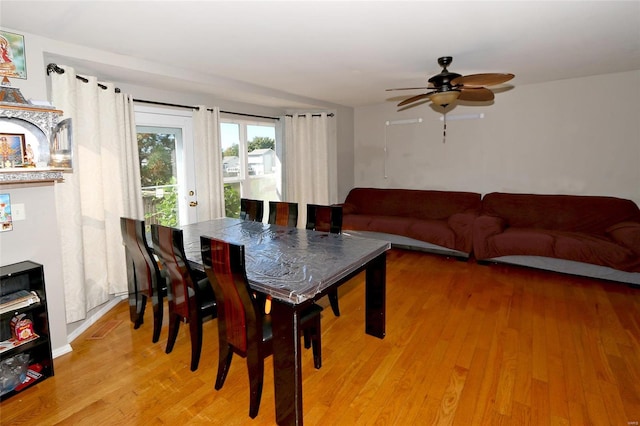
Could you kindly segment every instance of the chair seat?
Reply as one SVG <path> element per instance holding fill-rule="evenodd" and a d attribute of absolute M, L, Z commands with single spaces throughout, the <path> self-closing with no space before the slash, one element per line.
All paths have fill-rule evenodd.
<path fill-rule="evenodd" d="M 217 305 L 213 289 L 210 284 L 208 278 L 205 278 L 198 281 L 197 284 L 200 290 L 200 303 L 201 301 L 200 309 L 204 317 L 211 315 L 215 317 L 216 313 L 216 309 Z"/>

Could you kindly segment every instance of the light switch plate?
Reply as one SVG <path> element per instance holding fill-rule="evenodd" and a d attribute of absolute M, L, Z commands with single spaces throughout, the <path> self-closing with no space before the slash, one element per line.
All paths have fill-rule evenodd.
<path fill-rule="evenodd" d="M 26 218 L 25 205 L 23 204 L 12 204 L 11 206 L 11 210 L 12 220 L 14 221 L 18 221 L 25 220 Z"/>

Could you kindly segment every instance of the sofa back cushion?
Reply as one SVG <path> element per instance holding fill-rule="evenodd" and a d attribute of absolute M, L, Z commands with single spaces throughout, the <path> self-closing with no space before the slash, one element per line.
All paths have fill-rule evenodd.
<path fill-rule="evenodd" d="M 365 188 L 353 188 L 347 196 L 345 202 L 345 214 L 352 214 L 386 216 L 397 216 L 427 219 L 443 220 L 448 218 L 455 213 L 468 212 L 479 212 L 481 207 L 481 195 L 477 193 L 452 191 L 393 189 Z"/>
<path fill-rule="evenodd" d="M 531 228 L 559 230 L 600 234 L 605 234 L 608 227 L 623 221 L 640 221 L 640 211 L 633 201 L 614 197 L 596 196 L 556 195 L 497 193 L 491 193 L 484 196 L 482 202 L 483 215 L 497 216 L 506 220 L 509 226 Z"/>

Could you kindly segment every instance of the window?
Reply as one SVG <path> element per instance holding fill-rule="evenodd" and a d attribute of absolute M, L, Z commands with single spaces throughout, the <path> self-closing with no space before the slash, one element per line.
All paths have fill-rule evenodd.
<path fill-rule="evenodd" d="M 226 217 L 239 217 L 240 205 L 240 198 L 263 199 L 266 205 L 270 200 L 280 200 L 279 192 L 280 184 L 280 172 L 279 161 L 276 150 L 275 123 L 223 118 L 221 118 L 220 129 L 223 154 L 222 164 L 224 183 Z"/>

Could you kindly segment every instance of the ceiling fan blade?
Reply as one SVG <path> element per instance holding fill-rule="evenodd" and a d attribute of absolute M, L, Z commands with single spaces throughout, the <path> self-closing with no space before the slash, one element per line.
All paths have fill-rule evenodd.
<path fill-rule="evenodd" d="M 493 92 L 486 88 L 473 88 L 463 87 L 460 93 L 459 100 L 474 101 L 489 101 L 493 100 L 495 96 Z"/>
<path fill-rule="evenodd" d="M 431 93 L 426 93 L 414 96 L 404 100 L 404 101 L 399 102 L 397 106 L 400 107 L 426 98 L 432 93 L 430 92 Z"/>
<path fill-rule="evenodd" d="M 431 89 L 434 87 L 430 86 L 428 87 L 422 87 L 404 88 L 398 88 L 384 89 L 387 91 L 406 90 L 422 90 Z"/>
<path fill-rule="evenodd" d="M 452 85 L 475 86 L 479 87 L 500 84 L 510 80 L 514 78 L 514 74 L 506 73 L 483 73 L 481 74 L 474 74 L 458 77 L 452 80 L 451 83 Z"/>

